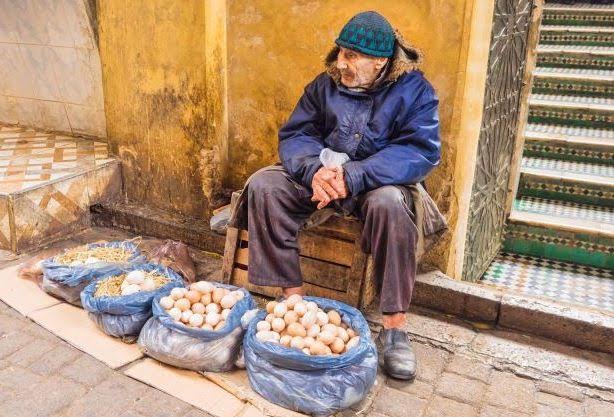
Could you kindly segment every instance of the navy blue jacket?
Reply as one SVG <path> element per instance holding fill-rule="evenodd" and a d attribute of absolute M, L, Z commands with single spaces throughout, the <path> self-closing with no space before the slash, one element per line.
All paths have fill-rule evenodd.
<path fill-rule="evenodd" d="M 319 159 L 320 151 L 326 147 L 338 152 L 347 153 L 352 159 L 344 165 L 346 183 L 352 196 L 386 185 L 410 184 L 420 182 L 440 161 L 440 144 L 438 110 L 438 99 L 432 87 L 419 70 L 412 70 L 402 73 L 392 81 L 387 80 L 371 91 L 365 92 L 350 91 L 335 80 L 328 71 L 321 74 L 307 86 L 288 122 L 280 129 L 278 150 L 280 159 L 287 172 L 299 182 L 310 188 L 314 174 L 322 165 Z"/>

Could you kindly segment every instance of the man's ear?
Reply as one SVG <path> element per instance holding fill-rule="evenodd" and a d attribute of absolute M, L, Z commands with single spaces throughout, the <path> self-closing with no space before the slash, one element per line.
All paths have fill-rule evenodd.
<path fill-rule="evenodd" d="M 386 64 L 388 62 L 388 58 L 382 57 L 381 57 L 377 59 L 376 65 L 376 69 L 379 70 L 383 68 Z"/>

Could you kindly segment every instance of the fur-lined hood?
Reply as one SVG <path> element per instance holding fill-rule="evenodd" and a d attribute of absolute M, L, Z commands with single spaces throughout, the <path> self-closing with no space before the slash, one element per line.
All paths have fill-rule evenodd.
<path fill-rule="evenodd" d="M 395 82 L 400 76 L 413 70 L 419 69 L 423 59 L 423 55 L 422 51 L 412 45 L 404 39 L 398 30 L 395 30 L 395 35 L 396 41 L 394 53 L 389 62 L 386 76 L 383 82 Z M 336 66 L 337 57 L 340 50 L 339 46 L 335 45 L 327 55 L 325 59 L 326 71 L 337 84 L 340 84 L 341 75 L 340 71 Z"/>

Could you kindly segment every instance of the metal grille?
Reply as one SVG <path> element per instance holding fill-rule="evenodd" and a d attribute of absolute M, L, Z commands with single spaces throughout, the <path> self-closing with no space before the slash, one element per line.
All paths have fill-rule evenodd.
<path fill-rule="evenodd" d="M 464 258 L 463 280 L 477 281 L 485 271 L 501 247 L 505 218 L 505 206 L 510 168 L 510 163 L 515 141 L 518 120 L 519 102 L 526 60 L 526 46 L 534 0 L 496 0 L 494 13 L 482 123 L 478 145 L 476 169 L 471 198 L 469 219 Z"/>

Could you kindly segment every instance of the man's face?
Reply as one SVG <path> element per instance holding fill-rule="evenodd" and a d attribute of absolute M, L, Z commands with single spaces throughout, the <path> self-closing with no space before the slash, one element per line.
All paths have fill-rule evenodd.
<path fill-rule="evenodd" d="M 367 88 L 371 86 L 377 77 L 381 69 L 386 63 L 388 58 L 377 57 L 369 56 L 353 50 L 341 47 L 337 59 L 337 67 L 341 72 L 341 82 L 345 87 L 352 88 L 358 87 Z"/>

